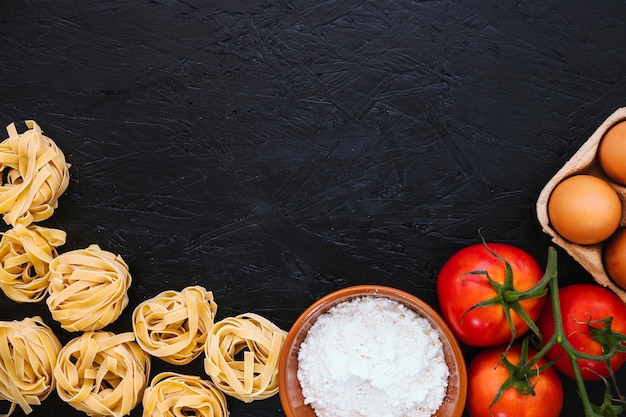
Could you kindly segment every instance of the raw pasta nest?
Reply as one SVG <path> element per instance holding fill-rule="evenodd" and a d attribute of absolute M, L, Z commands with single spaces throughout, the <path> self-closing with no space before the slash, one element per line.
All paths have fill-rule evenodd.
<path fill-rule="evenodd" d="M 47 292 L 49 281 L 49 264 L 57 255 L 56 248 L 64 244 L 66 240 L 66 233 L 60 230 L 40 227 L 32 225 L 28 226 L 18 224 L 4 233 L 0 242 L 0 287 L 8 298 L 18 302 L 37 302 L 43 300 Z"/>
<path fill-rule="evenodd" d="M 246 313 L 235 317 L 227 318 L 214 324 L 205 345 L 205 354 L 204 367 L 206 372 L 219 389 L 231 396 L 246 402 L 270 397 L 278 392 L 278 362 L 280 351 L 287 333 L 265 318 L 253 313 Z M 241 355 L 244 360 L 238 360 Z"/>
<path fill-rule="evenodd" d="M 49 295 L 46 301 L 53 318 L 60 323 L 63 328 L 69 331 L 82 331 L 99 330 L 116 320 L 130 301 L 127 292 L 132 280 L 127 265 L 120 256 L 101 249 L 98 245 L 94 244 L 85 249 L 76 250 L 58 255 L 50 264 L 50 281 L 48 290 Z"/>
<path fill-rule="evenodd" d="M 145 301 L 138 305 L 133 312 L 132 323 L 137 342 L 146 352 L 169 363 L 177 365 L 186 365 L 201 354 L 209 332 L 214 323 L 214 319 L 217 307 L 211 292 L 200 286 L 185 287 L 181 292 L 171 290 L 163 292 L 151 299 Z"/>
<path fill-rule="evenodd" d="M 92 416 L 110 416 L 119 417 L 129 414 L 141 400 L 144 391 L 146 387 L 151 365 L 150 358 L 135 342 L 133 332 L 117 334 L 106 331 L 89 331 L 73 339 L 61 349 L 54 371 L 57 392 L 60 398 L 76 409 Z"/>
<path fill-rule="evenodd" d="M 205 417 L 228 417 L 229 413 L 224 394 L 212 383 L 197 376 L 186 375 L 170 372 L 164 372 L 155 376 L 150 385 L 145 391 L 142 402 L 143 408 L 143 417 L 185 417 L 190 415 Z"/>
<path fill-rule="evenodd" d="M 55 382 L 53 371 L 61 345 L 54 333 L 43 321 L 39 315 L 19 321 L 0 321 L 0 398 L 11 402 L 11 406 L 7 416 L 11 415 L 18 404 L 26 415 L 33 411 L 31 405 L 39 405 L 54 390 Z"/>
<path fill-rule="evenodd" d="M 9 137 L 0 143 L 0 169 L 3 175 L 2 183 L 0 187 L 0 213 L 7 224 L 11 225 L 22 224 L 26 225 L 47 219 L 51 216 L 58 205 L 58 200 L 68 187 L 69 181 L 69 167 L 62 152 L 51 139 L 43 135 L 41 129 L 33 120 L 24 122 L 29 129 L 19 135 L 14 123 L 7 125 L 7 132 Z"/>

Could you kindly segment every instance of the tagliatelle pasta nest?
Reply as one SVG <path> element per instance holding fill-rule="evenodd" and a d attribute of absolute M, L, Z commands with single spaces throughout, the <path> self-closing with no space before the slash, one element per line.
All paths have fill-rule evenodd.
<path fill-rule="evenodd" d="M 56 248 L 64 244 L 66 240 L 66 232 L 59 230 L 31 225 L 27 226 L 19 224 L 4 233 L 0 242 L 0 289 L 11 299 L 18 302 L 37 302 L 42 300 L 47 293 L 49 281 L 49 264 L 57 255 Z"/>
<path fill-rule="evenodd" d="M 33 411 L 31 405 L 39 405 L 54 390 L 55 382 L 53 371 L 61 345 L 54 333 L 43 321 L 39 315 L 19 321 L 0 321 L 0 399 L 11 401 L 11 406 L 7 416 L 11 415 L 18 404 L 26 415 Z"/>
<path fill-rule="evenodd" d="M 117 334 L 100 330 L 86 332 L 72 340 L 61 349 L 54 371 L 57 392 L 60 398 L 76 409 L 82 411 L 91 416 L 108 416 L 119 417 L 129 414 L 141 400 L 148 381 L 151 366 L 150 357 L 136 343 L 132 332 Z"/>
<path fill-rule="evenodd" d="M 65 191 L 69 184 L 69 167 L 62 152 L 51 139 L 43 135 L 41 129 L 33 120 L 24 122 L 29 129 L 19 135 L 14 123 L 7 126 L 7 132 L 9 137 L 0 143 L 0 169 L 2 173 L 2 182 L 0 186 L 0 213 L 8 225 L 22 224 L 26 225 L 47 219 L 51 216 L 58 205 L 58 199 Z"/>
<path fill-rule="evenodd" d="M 171 290 L 163 292 L 154 297 L 139 304 L 133 312 L 132 323 L 137 342 L 146 352 L 171 364 L 180 365 L 188 364 L 202 353 L 209 332 L 214 323 L 217 305 L 214 301 L 212 293 L 199 285 L 185 288 L 180 292 Z"/>
<path fill-rule="evenodd" d="M 186 375 L 170 372 L 164 372 L 155 376 L 150 385 L 145 391 L 142 402 L 143 408 L 143 417 L 184 417 L 193 415 L 199 417 L 229 417 L 225 395 L 212 383 L 197 376 Z"/>
<path fill-rule="evenodd" d="M 228 395 L 247 402 L 271 397 L 278 392 L 278 366 L 280 351 L 287 333 L 265 318 L 253 313 L 246 313 L 238 316 L 224 319 L 214 324 L 205 345 L 205 356 L 204 365 L 205 371 L 218 388 Z"/>
<path fill-rule="evenodd" d="M 101 249 L 98 245 L 92 244 L 88 248 L 71 251 L 58 255 L 50 264 L 50 281 L 48 289 L 49 295 L 46 302 L 54 320 L 60 323 L 63 328 L 69 331 L 82 331 L 99 330 L 116 320 L 130 301 L 127 292 L 132 280 L 127 265 L 120 256 Z"/>

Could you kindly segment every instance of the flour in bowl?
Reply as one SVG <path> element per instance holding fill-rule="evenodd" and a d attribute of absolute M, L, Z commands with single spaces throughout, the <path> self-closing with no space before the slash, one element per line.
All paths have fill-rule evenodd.
<path fill-rule="evenodd" d="M 446 394 L 449 371 L 444 359 L 443 347 L 438 333 L 425 318 L 400 303 L 384 297 L 364 296 L 337 304 L 319 317 L 310 329 L 298 352 L 298 377 L 304 398 L 304 402 L 312 407 L 318 417 L 428 417 L 434 414 L 443 402 Z"/>

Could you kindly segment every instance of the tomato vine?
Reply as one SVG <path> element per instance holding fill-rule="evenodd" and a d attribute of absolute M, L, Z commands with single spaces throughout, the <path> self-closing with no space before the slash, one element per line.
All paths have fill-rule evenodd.
<path fill-rule="evenodd" d="M 548 352 L 556 344 L 560 345 L 571 364 L 584 411 L 586 417 L 615 417 L 626 411 L 626 399 L 619 388 L 609 361 L 619 352 L 626 352 L 626 335 L 611 330 L 612 317 L 608 317 L 586 323 L 591 338 L 602 346 L 602 354 L 596 355 L 583 352 L 575 348 L 568 339 L 564 329 L 560 306 L 557 261 L 557 251 L 551 246 L 548 251 L 547 265 L 543 278 L 533 287 L 524 291 L 518 291 L 513 288 L 508 288 L 503 292 L 502 285 L 492 282 L 494 289 L 499 295 L 485 304 L 490 305 L 498 303 L 506 310 L 515 309 L 515 303 L 510 301 L 545 295 L 546 285 L 553 309 L 554 332 L 548 340 L 542 342 L 540 333 L 533 331 L 537 328 L 531 324 L 532 334 L 525 336 L 523 343 L 525 347 L 533 339 L 538 342 L 537 351 L 533 356 L 522 357 L 517 365 L 505 364 L 510 374 L 509 379 L 503 383 L 494 400 L 493 405 L 502 393 L 509 388 L 515 387 L 521 395 L 533 395 L 532 387 L 519 381 L 529 380 L 537 371 L 535 366 Z M 606 387 L 602 404 L 593 404 L 589 397 L 585 381 L 582 375 L 579 363 L 581 359 L 605 362 L 610 374 L 609 380 L 603 378 Z M 547 365 L 552 367 L 556 359 Z M 505 360 L 506 351 L 501 357 Z M 599 328 L 591 324 L 600 324 Z M 502 259 L 507 265 L 509 261 Z M 614 390 L 616 397 L 612 396 Z M 478 304 L 476 308 L 482 307 Z"/>

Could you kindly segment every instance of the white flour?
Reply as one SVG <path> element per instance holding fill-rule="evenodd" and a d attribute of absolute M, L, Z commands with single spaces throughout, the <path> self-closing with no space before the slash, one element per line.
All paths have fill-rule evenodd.
<path fill-rule="evenodd" d="M 316 320 L 300 347 L 298 358 L 298 377 L 304 397 L 304 402 L 312 407 L 318 417 L 428 417 L 435 413 L 442 403 L 446 393 L 449 371 L 444 359 L 442 344 L 438 333 L 427 320 L 398 302 L 382 297 L 367 296 L 337 304 Z"/>

